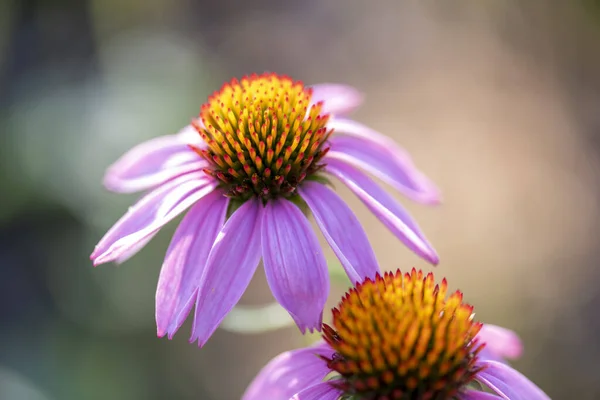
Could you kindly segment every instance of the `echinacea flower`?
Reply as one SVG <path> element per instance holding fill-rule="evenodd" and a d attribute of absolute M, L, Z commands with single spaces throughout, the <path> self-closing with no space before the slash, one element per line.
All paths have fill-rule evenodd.
<path fill-rule="evenodd" d="M 276 300 L 289 312 L 302 331 L 320 329 L 322 312 L 329 290 L 326 262 L 316 236 L 299 206 L 308 208 L 352 281 L 375 276 L 378 267 L 367 237 L 356 217 L 342 199 L 326 185 L 325 174 L 335 176 L 349 187 L 385 225 L 413 251 L 433 264 L 438 262 L 437 255 L 417 225 L 399 203 L 359 169 L 366 170 L 420 203 L 435 203 L 440 199 L 437 189 L 414 165 L 407 154 L 384 136 L 342 116 L 360 104 L 361 98 L 354 88 L 330 84 L 307 87 L 284 76 L 263 73 L 227 83 L 202 106 L 199 118 L 177 135 L 155 138 L 132 149 L 107 170 L 105 187 L 117 192 L 149 191 L 101 239 L 91 256 L 95 265 L 113 261 L 122 262 L 140 250 L 164 225 L 189 208 L 173 237 L 161 269 L 156 296 L 157 335 L 172 338 L 195 304 L 194 322 L 191 340 L 203 344 L 241 297 L 262 258 L 268 282 Z"/>
<path fill-rule="evenodd" d="M 447 284 L 445 278 L 438 286 L 431 273 L 426 275 L 413 269 L 411 273 L 385 273 L 383 277 L 378 274 L 374 280 L 368 278 L 347 293 L 333 312 L 332 326 L 323 325 L 323 340 L 310 347 L 286 352 L 278 356 L 265 366 L 243 395 L 242 400 L 335 400 L 342 399 L 365 400 L 488 400 L 497 399 L 520 400 L 546 400 L 550 398 L 528 379 L 504 362 L 504 358 L 514 358 L 520 355 L 522 348 L 519 338 L 509 330 L 491 325 L 484 325 L 474 320 L 473 307 L 463 302 L 463 295 L 459 290 L 447 296 Z"/>

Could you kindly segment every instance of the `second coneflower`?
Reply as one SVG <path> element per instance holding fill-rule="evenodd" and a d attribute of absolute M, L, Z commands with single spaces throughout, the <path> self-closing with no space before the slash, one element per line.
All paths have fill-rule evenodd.
<path fill-rule="evenodd" d="M 178 135 L 157 138 L 135 147 L 108 169 L 104 184 L 113 191 L 128 192 L 150 189 L 101 239 L 91 256 L 95 265 L 112 261 L 121 262 L 135 254 L 168 222 L 191 206 L 174 235 L 161 270 L 156 297 L 156 318 L 158 335 L 173 337 L 195 304 L 195 314 L 191 340 L 204 344 L 246 289 L 262 256 L 269 286 L 278 302 L 288 310 L 302 331 L 320 329 L 322 312 L 329 290 L 326 262 L 315 235 L 299 206 L 307 206 L 353 283 L 376 275 L 378 267 L 364 230 L 345 202 L 323 183 L 323 173 L 336 177 L 348 186 L 383 223 L 414 252 L 435 265 L 438 261 L 437 255 L 417 225 L 399 203 L 359 169 L 366 170 L 417 201 L 433 204 L 439 200 L 437 188 L 413 166 L 409 157 L 388 138 L 342 116 L 360 103 L 360 97 L 354 89 L 340 85 L 320 85 L 309 87 L 283 76 L 264 74 L 231 81 L 202 106 L 200 116 Z"/>
<path fill-rule="evenodd" d="M 458 291 L 448 295 L 446 280 L 437 285 L 432 274 L 425 275 L 413 269 L 411 273 L 403 274 L 399 271 L 368 279 L 351 289 L 333 311 L 332 326 L 324 325 L 322 341 L 311 347 L 285 352 L 274 359 L 258 374 L 241 400 L 500 400 L 550 400 L 545 393 L 520 373 L 506 364 L 503 359 L 518 357 L 522 349 L 519 339 L 512 331 L 492 325 L 484 325 L 474 320 L 473 307 L 463 302 L 463 294 Z"/>

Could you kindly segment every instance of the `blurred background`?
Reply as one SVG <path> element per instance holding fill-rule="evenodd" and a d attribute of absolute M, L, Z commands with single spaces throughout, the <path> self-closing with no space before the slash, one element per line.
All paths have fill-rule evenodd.
<path fill-rule="evenodd" d="M 151 244 L 124 265 L 93 268 L 88 258 L 96 242 L 137 197 L 107 193 L 100 184 L 105 168 L 131 146 L 148 138 L 175 132 L 188 123 L 208 96 L 229 78 L 266 70 L 288 74 L 307 83 L 338 82 L 352 84 L 365 93 L 366 103 L 352 117 L 391 136 L 411 152 L 418 166 L 444 189 L 444 205 L 431 208 L 404 201 L 441 255 L 437 277 L 447 276 L 451 287 L 462 289 L 482 321 L 510 327 L 522 336 L 526 352 L 514 365 L 555 399 L 600 399 L 600 271 L 598 267 L 600 223 L 599 205 L 600 173 L 600 5 L 593 1 L 483 1 L 311 0 L 291 2 L 260 0 L 250 2 L 173 0 L 0 0 L 0 400 L 39 400 L 236 399 L 265 362 L 280 352 L 305 343 L 294 327 L 250 336 L 220 329 L 202 350 L 188 343 L 189 322 L 172 341 L 155 338 L 154 295 L 160 265 L 176 223 L 163 230 Z M 364 223 L 383 269 L 431 268 L 403 247 L 351 193 L 336 185 Z M 266 304 L 272 301 L 262 273 L 258 273 L 242 301 L 246 304 Z M 345 288 L 342 283 L 331 294 L 333 306 Z"/>

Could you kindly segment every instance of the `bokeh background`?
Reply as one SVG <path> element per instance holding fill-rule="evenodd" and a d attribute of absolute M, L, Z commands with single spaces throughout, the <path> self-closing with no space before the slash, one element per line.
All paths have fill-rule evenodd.
<path fill-rule="evenodd" d="M 522 335 L 526 353 L 514 364 L 555 399 L 600 400 L 599 170 L 600 136 L 600 10 L 596 1 L 453 0 L 443 1 L 353 0 L 257 1 L 129 0 L 0 0 L 0 400 L 88 400 L 237 399 L 263 364 L 279 352 L 304 344 L 295 327 L 249 336 L 220 329 L 202 350 L 188 343 L 189 324 L 171 341 L 155 338 L 154 295 L 160 264 L 175 224 L 164 230 L 147 248 L 123 265 L 92 268 L 88 255 L 106 230 L 136 197 L 107 193 L 100 184 L 105 168 L 133 144 L 155 136 L 173 133 L 188 123 L 209 94 L 231 77 L 266 70 L 289 74 L 308 83 L 345 81 L 365 93 L 366 103 L 353 117 L 393 137 L 411 152 L 417 164 L 444 189 L 444 205 L 431 208 L 404 201 L 441 254 L 437 275 L 447 277 L 452 287 L 462 289 L 482 321 L 510 327 Z M 407 251 L 350 192 L 337 185 L 364 223 L 383 268 L 432 268 Z M 262 273 L 258 273 L 242 303 L 264 305 L 272 301 Z M 331 294 L 332 306 L 345 287 L 341 283 Z"/>

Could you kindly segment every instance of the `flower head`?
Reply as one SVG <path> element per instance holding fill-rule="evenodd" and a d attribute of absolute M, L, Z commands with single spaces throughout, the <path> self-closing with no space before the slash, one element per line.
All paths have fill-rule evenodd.
<path fill-rule="evenodd" d="M 326 127 L 330 115 L 322 113 L 323 103 L 311 103 L 312 90 L 289 78 L 272 75 L 264 75 L 258 77 L 244 78 L 239 82 L 235 79 L 210 98 L 208 103 L 202 106 L 200 120 L 192 123 L 208 147 L 198 148 L 198 152 L 210 165 L 203 171 L 219 180 L 226 196 L 242 200 L 257 197 L 266 200 L 295 195 L 298 187 L 307 177 L 311 177 L 325 165 L 320 162 L 329 149 L 324 145 L 332 131 Z"/>
<path fill-rule="evenodd" d="M 413 269 L 411 273 L 386 273 L 383 277 L 378 274 L 374 280 L 368 278 L 347 293 L 333 313 L 332 326 L 324 325 L 323 332 L 324 341 L 313 347 L 285 353 L 269 363 L 250 386 L 242 399 L 247 400 L 266 398 L 273 400 L 311 399 L 408 400 L 493 399 L 501 397 L 478 391 L 471 383 L 478 381 L 505 398 L 534 400 L 548 398 L 542 391 L 520 374 L 505 364 L 503 358 L 510 354 L 518 356 L 521 348 L 518 338 L 511 331 L 474 321 L 473 307 L 464 302 L 460 290 L 448 295 L 446 281 L 436 284 L 432 273 L 426 275 Z M 487 346 L 492 350 L 486 353 L 481 350 Z"/>
<path fill-rule="evenodd" d="M 435 265 L 438 260 L 437 255 L 415 222 L 396 200 L 359 169 L 366 170 L 420 203 L 436 203 L 440 195 L 433 184 L 416 169 L 405 152 L 384 136 L 343 116 L 360 103 L 361 97 L 353 88 L 330 84 L 308 87 L 285 76 L 262 74 L 228 82 L 202 106 L 200 116 L 177 135 L 156 138 L 135 147 L 108 169 L 104 185 L 120 193 L 150 189 L 102 238 L 91 256 L 95 265 L 113 261 L 122 262 L 136 253 L 167 223 L 189 208 L 173 237 L 161 270 L 156 297 L 156 316 L 158 335 L 172 337 L 195 305 L 192 340 L 203 344 L 242 295 L 262 257 L 270 289 L 281 305 L 287 309 L 303 331 L 321 328 L 321 315 L 329 290 L 326 262 L 316 236 L 298 205 L 307 206 L 353 283 L 376 275 L 378 265 L 366 235 L 356 217 L 342 199 L 326 185 L 326 175 L 336 177 L 349 187 L 385 225 L 414 252 Z"/>
<path fill-rule="evenodd" d="M 476 355 L 480 346 L 475 338 L 481 327 L 473 318 L 473 307 L 462 302 L 462 293 L 457 291 L 447 297 L 447 285 L 445 279 L 441 285 L 435 285 L 432 273 L 423 278 L 423 273 L 413 270 L 411 274 L 403 274 L 399 271 L 395 274 L 386 273 L 383 277 L 378 275 L 374 281 L 368 280 L 349 291 L 337 308 L 333 310 L 333 328 L 325 324 L 324 339 L 337 353 L 330 359 L 326 359 L 328 367 L 340 374 L 342 380 L 336 385 L 344 391 L 367 398 L 381 398 L 386 396 L 392 399 L 413 398 L 417 396 L 422 399 L 451 398 L 459 389 L 472 380 L 480 368 L 475 365 Z"/>

